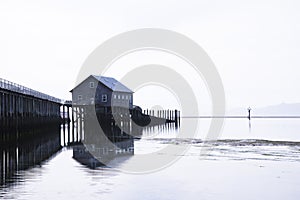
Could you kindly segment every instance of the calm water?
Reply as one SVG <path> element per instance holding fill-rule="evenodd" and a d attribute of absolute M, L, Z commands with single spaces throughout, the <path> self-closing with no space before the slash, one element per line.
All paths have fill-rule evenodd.
<path fill-rule="evenodd" d="M 251 131 L 247 120 L 242 119 L 226 120 L 222 134 L 217 142 L 202 142 L 209 125 L 210 120 L 201 120 L 201 128 L 195 138 L 176 138 L 178 131 L 171 127 L 155 127 L 144 130 L 141 139 L 134 139 L 134 155 L 127 155 L 118 160 L 114 160 L 116 168 L 100 166 L 92 169 L 74 159 L 72 146 L 60 149 L 58 144 L 61 140 L 56 141 L 51 138 L 45 138 L 41 141 L 35 141 L 34 151 L 25 149 L 32 149 L 32 145 L 18 147 L 18 158 L 20 154 L 28 155 L 25 160 L 30 160 L 21 168 L 15 173 L 2 178 L 0 193 L 0 199 L 134 199 L 296 199 L 300 199 L 300 120 L 284 120 L 276 119 L 270 120 L 260 119 L 252 121 Z M 150 154 L 154 154 L 153 160 L 146 160 L 146 165 L 164 158 L 174 157 L 178 160 L 160 170 L 149 173 L 135 174 L 124 172 L 128 167 L 137 164 L 137 157 Z M 185 153 L 164 152 L 158 151 L 168 146 L 173 146 L 177 148 L 189 147 Z M 1 158 L 9 151 L 14 152 L 14 150 L 2 149 L 3 154 Z M 44 158 L 49 158 L 44 161 L 38 162 Z M 34 164 L 29 168 L 24 166 Z"/>

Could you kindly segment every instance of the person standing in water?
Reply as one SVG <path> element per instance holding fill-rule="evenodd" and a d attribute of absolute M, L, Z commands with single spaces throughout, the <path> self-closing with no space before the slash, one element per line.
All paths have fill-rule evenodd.
<path fill-rule="evenodd" d="M 251 110 L 252 110 L 249 106 L 247 110 L 248 110 L 249 127 L 249 134 L 251 131 Z"/>
<path fill-rule="evenodd" d="M 252 110 L 249 106 L 247 110 L 248 110 L 248 119 L 251 120 L 251 110 Z"/>

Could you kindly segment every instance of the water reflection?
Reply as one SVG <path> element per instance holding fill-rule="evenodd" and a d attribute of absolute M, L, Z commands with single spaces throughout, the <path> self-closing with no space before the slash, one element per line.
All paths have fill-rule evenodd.
<path fill-rule="evenodd" d="M 116 167 L 134 155 L 134 140 L 138 140 L 144 135 L 148 135 L 155 130 L 167 129 L 171 128 L 175 128 L 175 125 L 165 124 L 165 122 L 161 123 L 156 122 L 151 124 L 151 123 L 144 127 L 142 127 L 134 123 L 127 118 L 121 117 L 120 118 L 116 117 L 113 120 L 109 118 L 109 119 L 99 115 L 97 121 L 92 121 L 96 119 L 85 117 L 84 126 L 84 139 L 81 144 L 79 144 L 73 147 L 73 158 L 82 164 L 87 166 L 93 169 L 100 166 Z M 99 122 L 101 129 L 101 131 L 97 126 Z"/>
<path fill-rule="evenodd" d="M 85 145 L 81 144 L 77 145 L 73 147 L 73 158 L 82 164 L 88 166 L 88 167 L 93 169 L 100 166 L 104 167 L 109 163 L 116 162 L 113 164 L 119 164 L 130 157 L 130 156 L 134 155 L 134 142 L 133 138 L 131 139 L 127 139 L 119 142 L 115 142 L 115 147 L 111 147 L 110 145 L 104 144 L 103 143 L 103 147 L 96 148 L 94 147 L 90 147 L 86 148 Z"/>
<path fill-rule="evenodd" d="M 137 130 L 137 136 L 133 136 L 129 139 L 121 138 L 122 134 L 126 136 L 124 129 L 115 127 L 108 130 L 107 135 L 112 135 L 111 130 L 115 130 L 120 145 L 116 145 L 122 150 L 122 141 L 127 141 L 131 145 L 129 141 L 134 141 L 134 152 L 120 152 L 112 161 L 118 161 L 121 169 L 133 160 L 135 155 L 154 153 L 163 148 L 170 145 L 182 146 L 190 145 L 190 149 L 184 154 L 177 155 L 180 160 L 164 170 L 149 174 L 139 176 L 123 173 L 117 169 L 100 166 L 93 169 L 82 165 L 78 160 L 72 159 L 73 147 L 64 148 L 60 153 L 48 162 L 37 163 L 34 168 L 20 172 L 8 178 L 7 183 L 14 181 L 9 187 L 0 187 L 0 199 L 26 199 L 31 200 L 40 199 L 143 199 L 147 193 L 154 199 L 199 199 L 199 197 L 210 199 L 232 199 L 232 185 L 237 184 L 242 188 L 239 194 L 235 193 L 238 199 L 242 199 L 251 187 L 252 199 L 257 199 L 266 194 L 272 199 L 285 196 L 289 199 L 297 199 L 299 191 L 297 187 L 300 183 L 298 173 L 300 165 L 300 144 L 293 142 L 258 140 L 248 139 L 256 137 L 271 139 L 299 141 L 299 134 L 300 125 L 299 120 L 252 120 L 252 133 L 248 135 L 248 120 L 228 120 L 222 136 L 224 140 L 205 142 L 199 138 L 176 138 L 177 131 L 172 131 L 175 124 L 169 124 L 142 128 L 142 134 Z M 209 120 L 202 120 L 199 136 L 204 135 L 209 127 Z M 7 152 L 13 152 L 15 147 L 5 148 L 1 146 L 1 167 L 9 161 L 3 161 L 3 148 Z M 203 148 L 210 148 L 206 155 L 200 153 Z M 158 157 L 164 157 L 172 154 L 157 154 Z M 33 144 L 22 151 L 34 149 Z M 53 134 L 59 135 L 59 127 Z M 37 153 L 31 153 L 31 161 Z M 3 179 L 3 169 L 1 169 L 1 182 Z M 223 185 L 226 181 L 230 183 Z M 51 141 L 47 146 L 51 146 Z M 13 155 L 17 153 L 8 153 Z"/>
<path fill-rule="evenodd" d="M 141 126 L 141 118 L 134 119 L 134 117 L 130 118 L 129 112 L 120 112 L 114 113 L 113 117 L 105 113 L 97 112 L 97 118 L 92 117 L 88 113 L 84 113 L 84 125 L 82 126 L 83 130 L 79 131 L 83 133 L 82 142 L 73 147 L 73 158 L 79 162 L 93 169 L 100 166 L 117 167 L 132 156 L 134 155 L 134 140 L 138 140 L 144 135 L 148 136 L 152 133 L 156 134 L 162 131 L 166 132 L 167 129 L 173 129 L 178 128 L 177 123 L 166 123 L 166 119 L 148 116 L 149 120 L 144 121 L 150 123 L 145 123 Z M 152 137 L 156 135 L 152 135 Z"/>
<path fill-rule="evenodd" d="M 122 118 L 120 121 L 114 120 L 97 120 L 105 134 L 99 134 L 99 130 L 86 120 L 84 121 L 83 130 L 78 129 L 82 127 L 74 127 L 62 126 L 59 124 L 48 126 L 43 128 L 39 127 L 23 130 L 17 130 L 17 133 L 11 130 L 5 134 L 17 134 L 27 135 L 27 138 L 9 143 L 2 143 L 0 146 L 0 188 L 6 188 L 11 185 L 15 185 L 28 179 L 18 172 L 24 170 L 34 167 L 42 166 L 44 162 L 60 151 L 63 146 L 69 145 L 73 152 L 73 158 L 79 163 L 86 166 L 91 169 L 99 167 L 117 167 L 134 155 L 134 142 L 144 137 L 155 136 L 151 133 L 162 132 L 167 132 L 167 130 L 176 128 L 174 124 L 158 124 L 141 127 L 130 122 L 130 120 Z M 72 136 L 72 132 L 83 132 L 81 137 Z"/>
<path fill-rule="evenodd" d="M 48 159 L 61 149 L 60 132 L 60 124 L 56 124 L 46 128 L 33 128 L 30 130 L 26 130 L 26 134 L 32 135 L 25 140 L 19 141 L 15 143 L 6 144 L 2 144 L 0 148 L 0 185 L 14 184 L 13 183 L 20 178 L 16 176 L 16 172 L 20 170 L 25 170 L 31 167 L 39 165 L 44 161 Z M 11 130 L 10 133 L 14 134 Z"/>

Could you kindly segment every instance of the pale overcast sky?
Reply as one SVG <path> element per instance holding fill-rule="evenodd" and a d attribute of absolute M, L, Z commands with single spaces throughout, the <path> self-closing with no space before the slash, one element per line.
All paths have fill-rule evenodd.
<path fill-rule="evenodd" d="M 28 1 L 1 0 L 0 5 L 0 70 L 0 77 L 64 99 L 70 99 L 69 90 L 73 88 L 77 74 L 82 64 L 89 54 L 100 44 L 114 35 L 127 31 L 140 28 L 162 28 L 172 30 L 184 34 L 202 46 L 214 62 L 221 76 L 225 89 L 228 107 L 264 106 L 283 102 L 290 103 L 300 102 L 300 37 L 300 1 L 284 0 L 280 1 L 274 0 L 267 1 L 257 0 L 246 1 L 220 0 L 209 0 L 205 1 L 195 0 L 176 1 L 172 0 L 164 1 L 160 0 L 104 1 L 94 0 L 80 1 L 70 0 Z"/>

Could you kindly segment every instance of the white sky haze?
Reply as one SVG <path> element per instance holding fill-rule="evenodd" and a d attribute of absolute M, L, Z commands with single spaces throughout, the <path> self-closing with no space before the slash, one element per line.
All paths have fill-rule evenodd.
<path fill-rule="evenodd" d="M 280 1 L 276 0 L 264 1 L 259 0 L 247 1 L 225 1 L 219 0 L 201 1 L 197 0 L 183 1 L 160 1 L 156 0 L 146 1 L 133 0 L 129 1 L 76 1 L 72 0 L 60 1 L 35 1 L 31 0 L 23 1 L 1 0 L 0 8 L 0 77 L 52 95 L 64 99 L 71 99 L 69 92 L 74 86 L 77 74 L 83 62 L 92 51 L 103 42 L 115 35 L 127 31 L 140 28 L 162 28 L 172 30 L 183 34 L 195 41 L 206 51 L 216 65 L 224 84 L 228 108 L 254 106 L 264 106 L 283 102 L 290 103 L 300 102 L 300 38 L 300 2 L 295 0 Z M 131 58 L 121 62 L 125 68 L 135 64 L 166 63 L 179 67 L 180 62 L 170 61 L 168 56 L 163 56 L 155 55 L 155 61 L 135 55 L 138 62 Z"/>

